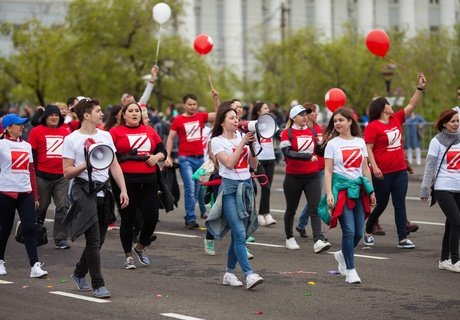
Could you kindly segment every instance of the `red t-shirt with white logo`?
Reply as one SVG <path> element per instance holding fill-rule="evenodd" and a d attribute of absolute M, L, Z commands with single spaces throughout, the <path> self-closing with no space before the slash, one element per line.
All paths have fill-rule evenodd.
<path fill-rule="evenodd" d="M 323 130 L 321 126 L 319 124 L 315 123 L 314 126 L 314 128 L 317 134 L 317 144 L 321 144 L 323 141 Z M 317 155 L 318 161 L 318 166 L 319 170 L 324 170 L 325 166 L 325 162 L 323 157 Z"/>
<path fill-rule="evenodd" d="M 121 125 L 113 128 L 109 131 L 111 135 L 118 154 L 129 154 L 133 149 L 137 149 L 137 155 L 141 156 L 146 155 L 153 154 L 158 144 L 162 142 L 161 138 L 153 128 L 149 126 L 143 125 L 134 128 Z M 144 161 L 137 161 L 130 160 L 119 163 L 123 172 L 124 173 L 152 173 L 156 172 L 156 166 L 150 166 Z"/>
<path fill-rule="evenodd" d="M 333 160 L 333 172 L 341 175 L 353 180 L 363 176 L 363 160 L 368 156 L 366 144 L 362 138 L 355 137 L 351 140 L 347 140 L 340 137 L 336 137 L 328 141 L 325 151 L 325 158 Z"/>
<path fill-rule="evenodd" d="M 62 156 L 64 137 L 69 135 L 69 131 L 64 127 L 51 128 L 43 125 L 39 125 L 31 129 L 28 140 L 33 150 L 36 150 L 37 154 L 37 170 L 43 172 L 54 174 L 63 174 Z"/>
<path fill-rule="evenodd" d="M 289 140 L 288 129 L 283 130 L 281 136 L 281 140 L 280 147 L 283 148 L 286 146 L 291 146 L 291 150 L 296 152 L 303 153 L 307 153 L 314 154 L 315 144 L 316 146 L 315 138 L 311 130 L 307 127 L 301 128 L 291 127 L 292 131 L 292 138 L 293 139 Z M 319 172 L 318 162 L 314 162 L 310 160 L 303 160 L 290 158 L 286 158 L 286 174 L 311 174 Z"/>
<path fill-rule="evenodd" d="M 388 124 L 385 124 L 378 120 L 375 120 L 369 123 L 364 132 L 364 137 L 366 144 L 373 144 L 373 152 L 376 163 L 380 170 L 385 174 L 401 171 L 407 169 L 403 147 L 402 130 L 402 125 L 405 121 L 405 115 L 404 110 L 400 110 L 390 117 Z"/>
<path fill-rule="evenodd" d="M 202 130 L 205 124 L 208 120 L 208 113 L 202 112 L 199 112 L 190 117 L 183 115 L 177 116 L 173 121 L 171 125 L 170 130 L 176 131 L 179 138 L 179 156 L 188 156 L 203 155 L 202 134 Z"/>

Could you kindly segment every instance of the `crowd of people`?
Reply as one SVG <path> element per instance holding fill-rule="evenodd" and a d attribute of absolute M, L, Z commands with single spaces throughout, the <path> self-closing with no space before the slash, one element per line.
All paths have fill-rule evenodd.
<path fill-rule="evenodd" d="M 284 226 L 286 248 L 292 250 L 301 249 L 294 237 L 295 216 L 303 193 L 307 201 L 295 229 L 301 237 L 307 237 L 306 226 L 310 218 L 313 241 L 313 252 L 319 254 L 330 249 L 331 245 L 323 232 L 324 222 L 332 229 L 340 222 L 342 233 L 341 250 L 333 253 L 340 272 L 350 284 L 361 283 L 354 263 L 354 249 L 362 239 L 365 245 L 374 247 L 377 221 L 385 210 L 391 194 L 398 239 L 396 248 L 413 249 L 416 245 L 406 236 L 419 228 L 408 221 L 405 204 L 408 182 L 408 166 L 405 160 L 403 123 L 414 120 L 413 114 L 423 95 L 427 79 L 419 73 L 416 89 L 407 106 L 396 113 L 384 97 L 373 99 L 369 106 L 369 122 L 363 132 L 352 109 L 343 107 L 334 111 L 323 128 L 318 122 L 319 106 L 311 102 L 291 105 L 285 124 L 279 110 L 260 100 L 247 110 L 237 98 L 220 103 L 218 91 L 211 92 L 214 101 L 213 112 L 200 111 L 197 95 L 188 94 L 183 97 L 182 114 L 171 108 L 167 117 L 147 109 L 146 104 L 153 89 L 158 69 L 153 67 L 145 90 L 138 103 L 132 94 L 123 94 L 120 105 L 114 106 L 104 115 L 99 100 L 83 97 L 71 97 L 64 103 L 56 102 L 38 109 L 27 118 L 14 113 L 5 114 L 1 119 L 0 160 L 0 205 L 3 209 L 0 218 L 0 275 L 7 275 L 5 252 L 17 209 L 23 228 L 25 246 L 31 268 L 30 277 L 39 278 L 48 275 L 39 259 L 34 233 L 36 221 L 44 221 L 52 199 L 55 204 L 53 238 L 56 249 L 70 249 L 69 241 L 84 235 L 86 244 L 71 276 L 80 291 L 92 291 L 97 298 L 111 297 L 102 276 L 100 252 L 109 225 L 114 223 L 119 215 L 120 241 L 124 256 L 124 269 L 136 269 L 135 257 L 143 267 L 151 264 L 146 249 L 156 238 L 154 234 L 159 216 L 158 190 L 161 172 L 160 161 L 167 167 L 177 165 L 184 185 L 184 226 L 189 229 L 199 229 L 196 203 L 207 229 L 204 247 L 206 254 L 215 255 L 214 241 L 230 231 L 231 237 L 223 281 L 224 285 L 243 286 L 234 271 L 238 262 L 243 272 L 247 289 L 252 289 L 265 280 L 253 270 L 249 260 L 253 257 L 246 246 L 246 241 L 254 241 L 254 233 L 259 226 L 269 227 L 278 223 L 270 213 L 270 191 L 279 151 L 286 164 L 283 186 L 285 201 Z M 442 111 L 436 125 L 437 135 L 430 141 L 420 198 L 426 201 L 430 198 L 430 188 L 446 217 L 446 221 L 439 268 L 459 272 L 460 200 L 457 182 L 460 144 L 458 109 Z M 213 191 L 212 209 L 208 213 L 204 204 L 204 188 L 194 175 L 205 163 L 213 163 L 215 178 L 221 181 Z M 246 119 L 256 120 L 264 114 L 271 114 L 278 126 L 277 135 L 267 138 L 241 128 L 240 121 Z M 114 156 L 105 168 L 95 168 L 88 153 L 92 144 L 103 144 Z M 256 203 L 257 181 L 260 185 L 260 203 Z M 416 163 L 421 159 L 415 143 Z M 91 278 L 90 284 L 85 280 L 88 272 Z M 31 129 L 25 133 L 28 122 Z"/>

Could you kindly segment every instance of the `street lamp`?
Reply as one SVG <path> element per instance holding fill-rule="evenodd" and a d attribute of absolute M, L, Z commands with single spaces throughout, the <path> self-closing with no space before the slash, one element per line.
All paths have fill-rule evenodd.
<path fill-rule="evenodd" d="M 395 64 L 387 64 L 382 68 L 381 73 L 385 81 L 386 89 L 386 93 L 387 97 L 390 97 L 391 95 L 391 81 L 393 76 L 395 72 L 396 66 Z"/>

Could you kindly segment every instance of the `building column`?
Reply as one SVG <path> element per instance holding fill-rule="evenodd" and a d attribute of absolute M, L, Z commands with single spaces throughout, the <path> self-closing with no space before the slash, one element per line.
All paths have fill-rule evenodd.
<path fill-rule="evenodd" d="M 315 0 L 315 27 L 319 30 L 321 30 L 323 34 L 326 39 L 331 39 L 332 35 L 332 5 L 331 0 Z"/>
<path fill-rule="evenodd" d="M 439 1 L 440 9 L 440 26 L 449 29 L 449 31 L 452 31 L 454 24 L 455 26 L 456 20 L 456 7 L 455 0 L 441 0 Z"/>
<path fill-rule="evenodd" d="M 374 20 L 375 12 L 374 1 L 366 0 L 358 0 L 357 7 L 357 23 L 359 32 L 363 32 L 365 34 L 370 30 L 372 30 L 375 26 L 375 18 Z"/>
<path fill-rule="evenodd" d="M 400 25 L 401 29 L 406 31 L 406 33 L 407 37 L 411 38 L 416 35 L 415 11 L 416 13 L 415 4 L 415 0 L 400 0 Z"/>
<path fill-rule="evenodd" d="M 224 39 L 225 43 L 224 48 L 225 63 L 226 67 L 231 67 L 235 73 L 241 76 L 243 73 L 243 32 L 242 9 L 242 0 L 233 0 L 231 1 L 222 1 L 224 10 L 223 18 L 224 34 Z"/>

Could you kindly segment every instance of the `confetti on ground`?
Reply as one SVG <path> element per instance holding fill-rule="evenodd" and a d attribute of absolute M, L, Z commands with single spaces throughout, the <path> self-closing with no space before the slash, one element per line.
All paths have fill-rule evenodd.
<path fill-rule="evenodd" d="M 52 285 L 48 285 L 47 288 L 53 288 L 53 286 Z"/>
<path fill-rule="evenodd" d="M 261 316 L 259 315 L 263 315 L 263 311 L 257 311 L 256 310 L 255 315 Z"/>
<path fill-rule="evenodd" d="M 313 296 L 313 292 L 312 292 L 306 291 L 308 292 L 304 292 L 304 296 Z"/>
<path fill-rule="evenodd" d="M 203 231 L 206 231 L 208 229 L 205 227 L 200 227 L 196 229 Z"/>
<path fill-rule="evenodd" d="M 164 297 L 160 294 L 157 294 L 156 296 L 157 298 L 161 298 Z"/>
<path fill-rule="evenodd" d="M 294 271 L 290 272 L 280 272 L 280 274 L 305 274 L 316 275 L 317 273 L 318 272 L 304 271 Z"/>
<path fill-rule="evenodd" d="M 340 272 L 336 270 L 330 270 L 332 271 L 327 271 L 327 274 L 336 275 L 340 274 Z"/>
<path fill-rule="evenodd" d="M 28 285 L 24 285 L 24 286 L 21 287 L 23 288 L 29 288 L 29 286 Z"/>
<path fill-rule="evenodd" d="M 62 283 L 66 283 L 68 281 L 66 279 L 62 279 L 58 282 Z"/>
<path fill-rule="evenodd" d="M 316 283 L 314 281 L 310 281 L 307 283 L 311 286 L 314 286 Z"/>

